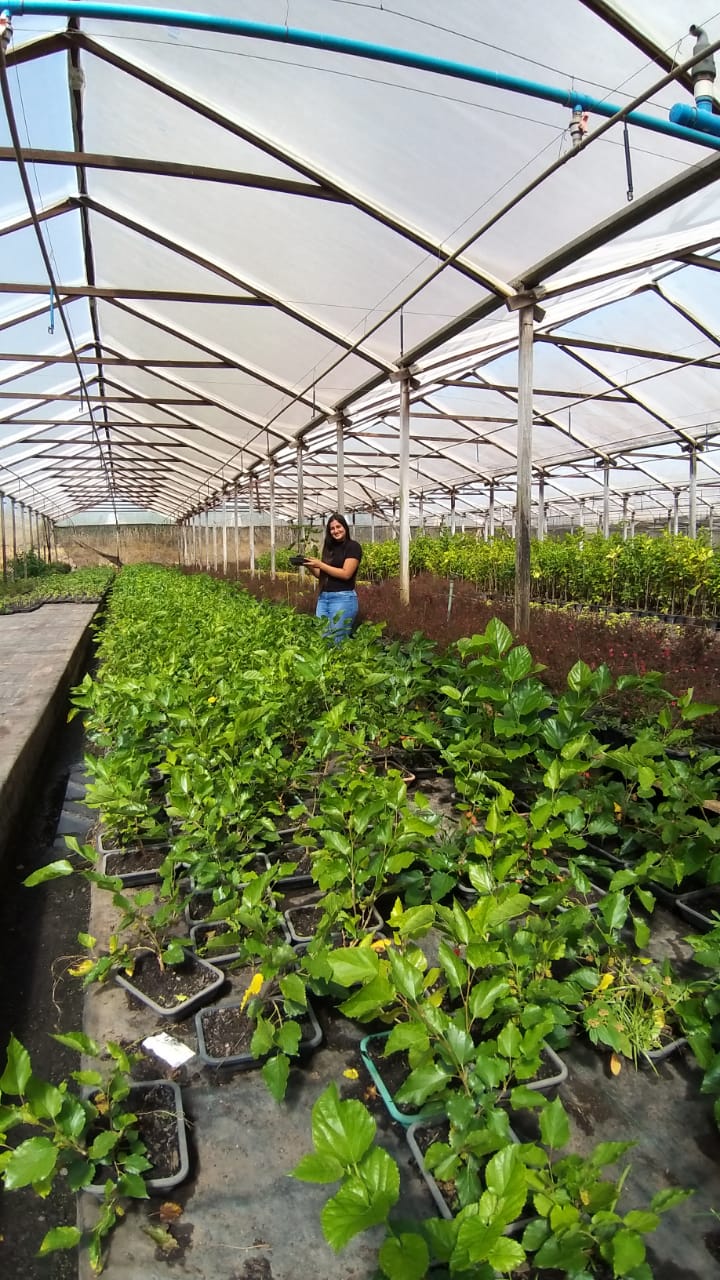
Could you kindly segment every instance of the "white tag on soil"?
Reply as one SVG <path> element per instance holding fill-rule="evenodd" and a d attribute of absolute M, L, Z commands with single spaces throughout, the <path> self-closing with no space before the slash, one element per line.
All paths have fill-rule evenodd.
<path fill-rule="evenodd" d="M 174 1068 L 181 1065 L 195 1056 L 194 1050 L 164 1032 L 145 1038 L 142 1044 L 143 1048 L 153 1053 Z"/>

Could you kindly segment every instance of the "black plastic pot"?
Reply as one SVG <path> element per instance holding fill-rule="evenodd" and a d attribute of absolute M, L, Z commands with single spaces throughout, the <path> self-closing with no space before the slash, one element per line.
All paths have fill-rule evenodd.
<path fill-rule="evenodd" d="M 232 1068 L 236 1070 L 250 1070 L 262 1066 L 268 1055 L 258 1058 L 249 1053 L 219 1057 L 212 1054 L 208 1049 L 206 1035 L 206 1028 L 210 1020 L 220 1012 L 241 1010 L 241 999 L 234 998 L 202 1010 L 195 1015 L 195 1024 L 198 1043 L 198 1053 L 203 1062 L 210 1066 L 221 1068 Z M 307 1010 L 301 1021 L 307 1023 L 307 1031 L 303 1032 L 298 1051 L 302 1054 L 308 1053 L 319 1046 L 322 1040 L 322 1030 L 310 1002 L 308 1002 Z"/>
<path fill-rule="evenodd" d="M 418 1169 L 429 1190 L 440 1216 L 446 1220 L 451 1220 L 456 1216 L 432 1173 L 426 1169 L 422 1146 L 422 1134 L 427 1132 L 430 1128 L 447 1122 L 442 1118 L 433 1120 L 426 1119 L 411 1125 L 406 1131 L 407 1142 Z M 520 1221 L 510 1225 L 505 1231 L 505 1235 L 517 1235 L 524 1229 L 525 1221 Z M 519 1142 L 517 1135 L 511 1131 L 511 1141 Z"/>
<path fill-rule="evenodd" d="M 299 913 L 315 908 L 320 912 L 320 904 L 317 899 L 302 905 L 298 905 L 285 911 L 284 915 L 289 929 L 291 940 L 294 944 L 306 944 L 311 941 L 314 935 L 314 930 L 308 931 L 298 923 Z M 373 907 L 370 914 L 370 923 L 365 932 L 373 934 L 378 932 L 383 927 L 384 922 L 377 908 Z"/>
<path fill-rule="evenodd" d="M 167 972 L 172 974 L 172 979 L 177 983 L 178 991 L 173 1003 L 166 1006 L 159 1003 L 142 989 L 142 973 L 136 976 L 142 968 L 143 961 L 150 957 L 149 964 L 155 961 L 154 953 L 148 952 L 136 957 L 136 972 L 132 977 L 123 972 L 115 972 L 115 981 L 137 1000 L 148 1007 L 159 1017 L 167 1020 L 178 1021 L 185 1019 L 201 1005 L 211 1002 L 218 994 L 226 979 L 223 971 L 195 954 L 191 949 L 186 949 L 184 966 L 168 966 Z M 189 969 L 196 971 L 199 966 L 208 979 L 202 989 L 182 998 L 182 978 Z"/>
<path fill-rule="evenodd" d="M 184 1181 L 189 1175 L 190 1165 L 184 1111 L 180 1086 L 176 1082 L 160 1079 L 133 1083 L 125 1105 L 125 1110 L 141 1114 L 139 1126 L 142 1136 L 142 1119 L 141 1115 L 144 1103 L 152 1093 L 161 1093 L 163 1097 L 162 1107 L 154 1108 L 162 1111 L 163 1115 L 173 1115 L 177 1158 L 177 1168 L 170 1174 L 158 1177 L 146 1176 L 146 1187 L 149 1193 L 155 1195 L 163 1195 Z M 95 1195 L 100 1196 L 104 1195 L 105 1181 L 88 1185 L 86 1190 Z M 153 1151 L 150 1144 L 146 1143 L 148 1150 L 148 1159 L 152 1160 Z"/>
<path fill-rule="evenodd" d="M 720 886 L 715 885 L 700 889 L 680 895 L 675 898 L 675 904 L 677 911 L 694 925 L 704 930 L 711 929 L 720 922 Z"/>
<path fill-rule="evenodd" d="M 221 944 L 222 933 L 229 931 L 229 927 L 225 921 L 203 921 L 191 927 L 190 934 L 193 950 L 204 959 L 209 959 L 212 964 L 221 967 L 228 965 L 240 959 L 241 953 L 238 949 L 231 946 L 224 950 Z M 278 923 L 277 930 L 282 936 L 282 940 L 289 943 L 291 940 L 289 930 L 285 921 L 281 919 Z M 207 949 L 207 941 L 214 934 L 221 938 L 217 948 Z"/>

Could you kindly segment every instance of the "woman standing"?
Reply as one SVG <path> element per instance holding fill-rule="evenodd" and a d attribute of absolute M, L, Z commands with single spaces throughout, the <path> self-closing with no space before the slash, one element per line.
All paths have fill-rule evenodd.
<path fill-rule="evenodd" d="M 319 581 L 319 594 L 316 610 L 316 616 L 325 620 L 324 635 L 337 643 L 349 636 L 358 611 L 358 599 L 355 587 L 357 570 L 362 556 L 362 549 L 359 543 L 351 538 L 349 526 L 344 516 L 335 512 L 328 520 L 321 558 L 306 558 L 305 565 Z"/>

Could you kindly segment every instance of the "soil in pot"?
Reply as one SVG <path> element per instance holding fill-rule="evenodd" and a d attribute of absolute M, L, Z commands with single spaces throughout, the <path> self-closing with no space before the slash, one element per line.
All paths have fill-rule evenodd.
<path fill-rule="evenodd" d="M 223 974 L 190 951 L 186 951 L 184 961 L 178 965 L 167 965 L 162 969 L 154 952 L 142 952 L 136 959 L 132 977 L 117 973 L 116 980 L 133 994 L 163 1011 L 182 1017 L 184 1008 L 192 1008 L 205 992 L 209 993 L 218 988 L 224 978 Z"/>
<path fill-rule="evenodd" d="M 175 1083 L 161 1080 L 153 1080 L 132 1085 L 122 1109 L 135 1113 L 137 1120 L 136 1126 L 152 1167 L 145 1174 L 147 1188 L 151 1193 L 162 1194 L 188 1176 L 189 1168 L 187 1142 L 180 1090 Z M 96 1182 L 91 1189 L 101 1195 L 106 1177 L 113 1176 L 110 1169 L 99 1166 L 96 1173 Z M 98 1133 L 102 1131 L 98 1125 Z"/>
<path fill-rule="evenodd" d="M 231 1004 L 211 1007 L 200 1012 L 196 1018 L 196 1024 L 201 1057 L 212 1065 L 219 1066 L 225 1064 L 242 1068 L 261 1066 L 264 1058 L 253 1058 L 251 1051 L 252 1040 L 256 1029 L 256 1023 L 236 1001 Z M 310 1011 L 304 1016 L 296 1018 L 301 1030 L 300 1052 L 316 1047 L 320 1042 L 322 1033 L 314 1015 Z M 248 969 L 248 982 L 251 973 Z"/>
<path fill-rule="evenodd" d="M 165 861 L 167 856 L 169 845 L 151 845 L 112 852 L 105 855 L 104 864 L 104 873 L 109 876 L 131 877 L 134 879 L 143 875 L 156 881 L 161 879 L 160 869 Z"/>

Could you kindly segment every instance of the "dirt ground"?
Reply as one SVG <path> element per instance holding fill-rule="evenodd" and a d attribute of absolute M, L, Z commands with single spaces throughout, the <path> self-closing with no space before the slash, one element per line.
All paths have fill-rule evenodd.
<path fill-rule="evenodd" d="M 26 808 L 1 856 L 0 870 L 0 1066 L 4 1066 L 6 1047 L 12 1033 L 29 1051 L 35 1075 L 56 1081 L 79 1066 L 78 1056 L 52 1039 L 50 1032 L 82 1028 L 82 994 L 78 983 L 62 979 L 63 964 L 56 959 L 78 953 L 77 933 L 87 927 L 88 889 L 82 880 L 71 886 L 64 880 L 29 890 L 21 882 L 34 868 L 62 854 L 52 846 L 70 771 L 81 760 L 83 747 L 82 724 L 78 718 L 70 725 L 61 725 L 49 742 Z M 44 1202 L 27 1191 L 0 1194 L 0 1276 L 5 1280 L 77 1280 L 77 1252 L 55 1253 L 39 1259 L 36 1255 L 43 1236 L 55 1224 L 76 1224 L 76 1198 L 59 1187 Z"/>

